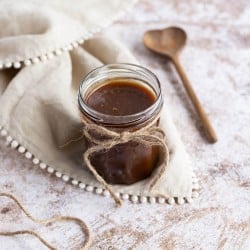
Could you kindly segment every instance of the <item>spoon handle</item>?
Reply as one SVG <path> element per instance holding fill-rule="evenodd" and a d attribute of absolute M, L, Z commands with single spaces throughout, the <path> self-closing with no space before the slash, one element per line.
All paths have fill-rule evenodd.
<path fill-rule="evenodd" d="M 206 136 L 209 142 L 214 143 L 217 141 L 217 136 L 215 131 L 212 126 L 206 113 L 193 89 L 191 84 L 188 79 L 181 65 L 177 56 L 173 57 L 172 56 L 172 60 L 176 68 L 176 69 L 180 76 L 182 80 L 184 87 L 190 98 L 200 118 L 205 131 Z"/>

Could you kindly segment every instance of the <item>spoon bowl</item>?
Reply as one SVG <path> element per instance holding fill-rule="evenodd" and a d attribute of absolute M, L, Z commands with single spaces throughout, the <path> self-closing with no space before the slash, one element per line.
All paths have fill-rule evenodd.
<path fill-rule="evenodd" d="M 185 73 L 179 61 L 179 53 L 186 43 L 187 37 L 185 31 L 180 28 L 176 27 L 170 27 L 160 30 L 154 30 L 148 31 L 144 34 L 143 41 L 145 46 L 149 49 L 159 54 L 167 56 L 173 63 L 182 80 L 185 89 L 192 103 L 198 114 L 203 126 L 206 136 L 209 141 L 213 143 L 217 141 L 217 136 L 201 103 L 196 95 L 194 90 Z"/>
<path fill-rule="evenodd" d="M 171 27 L 160 30 L 154 30 L 148 31 L 144 34 L 143 41 L 146 47 L 155 52 L 158 53 L 165 55 L 169 57 L 173 57 L 174 55 L 179 53 L 186 43 L 187 37 L 186 32 L 183 30 L 177 27 Z"/>

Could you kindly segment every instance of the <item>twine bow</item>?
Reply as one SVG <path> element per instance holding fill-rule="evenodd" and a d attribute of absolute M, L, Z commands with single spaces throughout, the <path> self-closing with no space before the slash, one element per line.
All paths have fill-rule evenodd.
<path fill-rule="evenodd" d="M 92 154 L 102 151 L 106 151 L 119 144 L 125 143 L 130 141 L 134 141 L 147 146 L 160 146 L 164 159 L 162 164 L 160 165 L 159 170 L 157 174 L 153 179 L 150 185 L 150 190 L 152 189 L 165 171 L 168 165 L 169 156 L 169 152 L 168 148 L 164 139 L 165 135 L 164 131 L 160 128 L 154 125 L 156 120 L 154 120 L 148 125 L 138 130 L 131 132 L 126 131 L 119 133 L 93 123 L 87 123 L 83 121 L 85 126 L 83 130 L 83 133 L 86 139 L 92 144 L 85 152 L 83 156 L 85 164 L 92 173 L 101 184 L 109 191 L 111 195 L 115 200 L 116 204 L 121 205 L 121 200 L 115 193 L 105 180 L 99 174 L 95 169 L 91 162 L 90 158 Z"/>

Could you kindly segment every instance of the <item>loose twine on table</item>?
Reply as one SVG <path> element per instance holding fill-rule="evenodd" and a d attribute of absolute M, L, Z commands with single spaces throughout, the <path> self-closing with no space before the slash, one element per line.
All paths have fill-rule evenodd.
<path fill-rule="evenodd" d="M 1 196 L 7 197 L 15 202 L 28 218 L 35 222 L 39 224 L 46 225 L 56 222 L 61 221 L 72 221 L 79 225 L 81 227 L 82 231 L 85 235 L 85 239 L 83 245 L 80 249 L 80 250 L 84 250 L 89 249 L 89 248 L 91 244 L 92 240 L 91 234 L 89 229 L 85 222 L 78 218 L 69 216 L 61 216 L 48 219 L 37 219 L 32 216 L 23 206 L 19 200 L 14 196 L 12 194 L 6 193 L 2 192 L 4 193 L 0 193 L 0 197 Z M 35 237 L 43 244 L 49 249 L 53 250 L 57 249 L 54 247 L 44 239 L 38 234 L 35 232 L 31 230 L 19 230 L 17 231 L 11 231 L 13 232 L 5 231 L 0 231 L 0 235 L 5 236 L 10 236 L 27 234 L 31 235 Z"/>
<path fill-rule="evenodd" d="M 102 126 L 92 123 L 88 123 L 83 119 L 84 126 L 83 133 L 85 137 L 92 145 L 84 152 L 83 156 L 84 162 L 88 168 L 96 178 L 103 187 L 108 190 L 118 206 L 122 204 L 121 199 L 117 196 L 111 187 L 95 169 L 91 162 L 91 155 L 101 151 L 107 151 L 116 145 L 130 141 L 134 141 L 146 146 L 160 146 L 163 157 L 163 161 L 159 167 L 159 169 L 157 173 L 152 180 L 150 184 L 150 189 L 151 191 L 166 170 L 169 162 L 169 150 L 167 145 L 165 141 L 165 133 L 160 127 L 156 126 L 159 116 L 157 116 L 154 120 L 147 125 L 135 131 L 130 132 L 126 131 L 120 133 L 108 129 Z"/>

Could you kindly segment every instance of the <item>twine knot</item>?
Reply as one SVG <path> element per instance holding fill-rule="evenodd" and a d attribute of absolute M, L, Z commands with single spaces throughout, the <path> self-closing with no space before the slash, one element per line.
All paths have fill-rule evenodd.
<path fill-rule="evenodd" d="M 130 132 L 124 131 L 120 133 L 120 140 L 123 141 L 127 139 L 125 138 L 129 138 L 131 134 Z"/>

